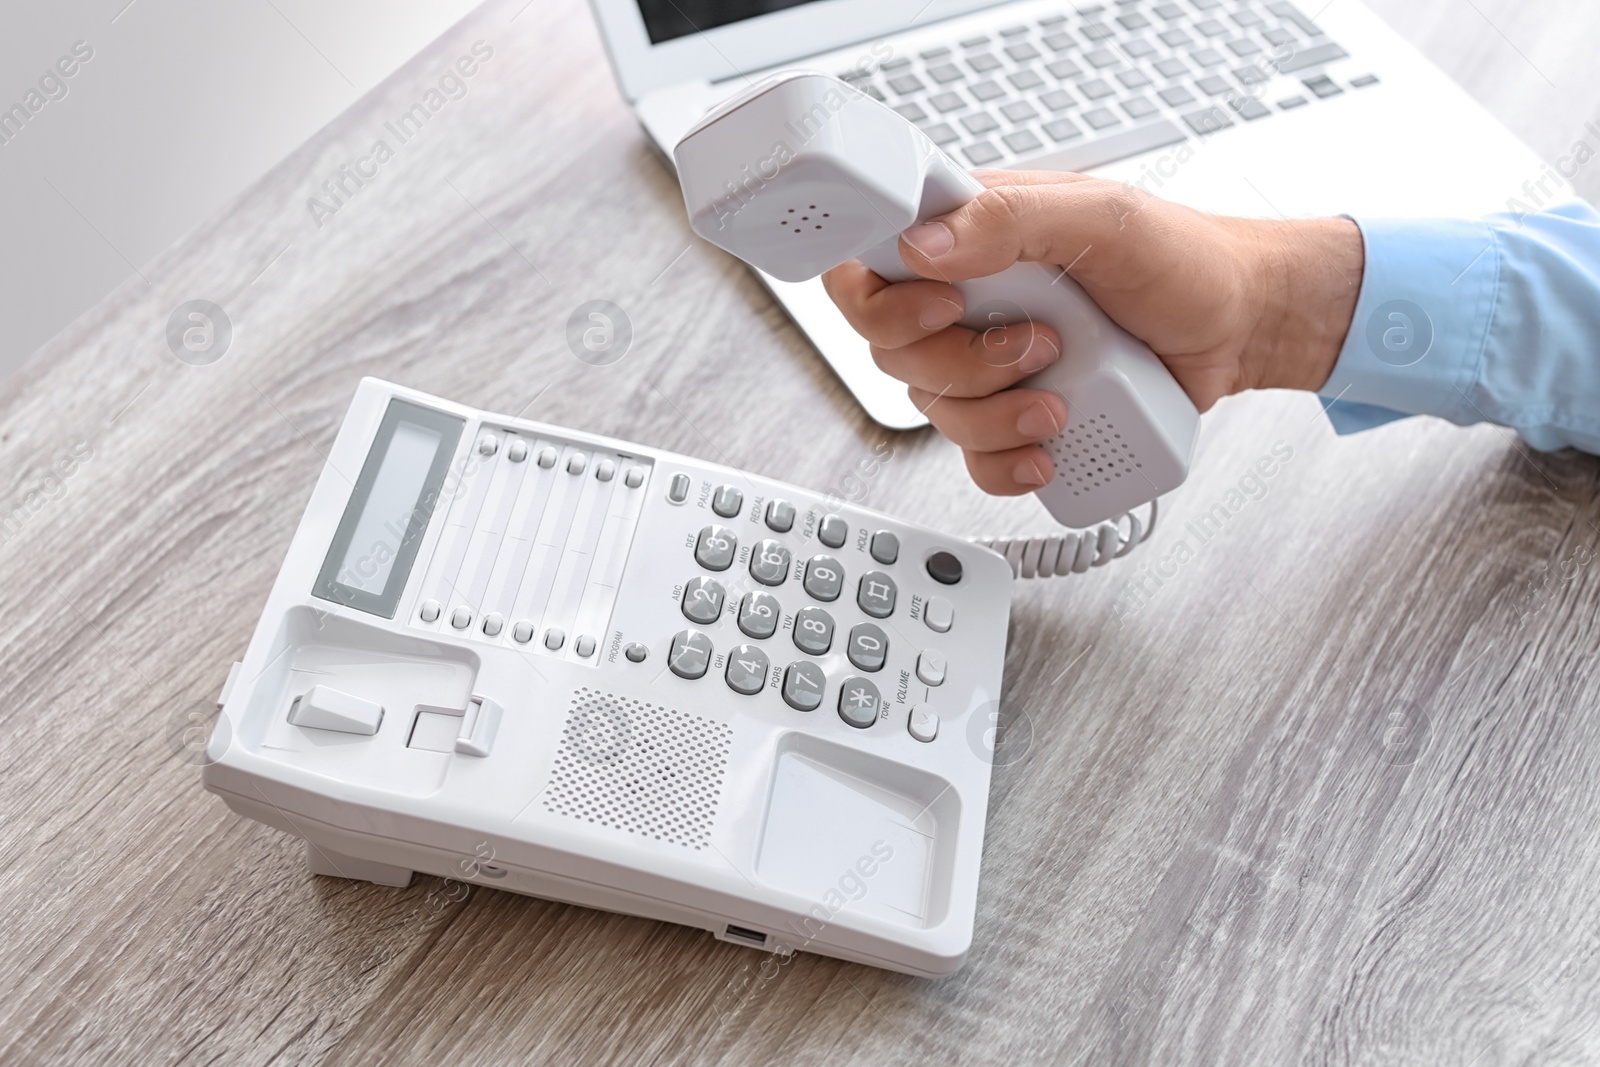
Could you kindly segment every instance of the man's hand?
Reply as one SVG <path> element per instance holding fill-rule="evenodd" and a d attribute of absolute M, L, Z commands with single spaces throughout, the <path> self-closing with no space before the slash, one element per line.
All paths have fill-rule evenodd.
<path fill-rule="evenodd" d="M 1352 317 L 1364 267 L 1360 232 L 1350 219 L 1273 221 L 1211 216 L 1155 198 L 1124 184 L 1057 172 L 980 172 L 987 190 L 949 216 L 907 230 L 900 245 L 903 262 L 924 279 L 891 285 L 856 260 L 825 273 L 823 283 L 852 326 L 870 341 L 877 365 L 908 384 L 911 398 L 941 432 L 963 448 L 972 478 L 988 493 L 1011 495 L 1035 490 L 1053 477 L 1052 460 L 1039 444 L 1063 430 L 1069 413 L 1062 398 L 1051 391 L 1007 388 L 1059 359 L 1061 341 L 1047 325 L 1028 323 L 978 332 L 953 325 L 966 310 L 955 282 L 997 273 L 1022 260 L 1062 267 L 1118 325 L 1151 346 L 1202 412 L 1223 396 L 1253 388 L 1318 389 L 1330 374 Z"/>

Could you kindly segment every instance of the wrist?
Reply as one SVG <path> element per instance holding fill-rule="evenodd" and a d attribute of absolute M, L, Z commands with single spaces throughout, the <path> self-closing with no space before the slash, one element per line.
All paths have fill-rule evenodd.
<path fill-rule="evenodd" d="M 1243 236 L 1248 245 L 1241 256 L 1255 320 L 1241 355 L 1241 378 L 1248 388 L 1277 388 L 1318 391 L 1329 379 L 1348 333 L 1360 291 L 1364 268 L 1364 243 L 1358 226 L 1351 219 L 1342 217 L 1298 220 L 1252 220 Z"/>

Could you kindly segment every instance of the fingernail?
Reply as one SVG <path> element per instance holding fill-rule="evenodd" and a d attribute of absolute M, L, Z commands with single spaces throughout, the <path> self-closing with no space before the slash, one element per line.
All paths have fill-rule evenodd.
<path fill-rule="evenodd" d="M 1042 401 L 1036 401 L 1023 411 L 1016 423 L 1018 434 L 1025 438 L 1040 440 L 1050 438 L 1060 433 L 1062 428 L 1047 404 Z"/>
<path fill-rule="evenodd" d="M 920 314 L 919 323 L 924 330 L 940 330 L 957 322 L 963 313 L 962 307 L 953 301 L 942 298 L 936 298 L 925 305 Z"/>
<path fill-rule="evenodd" d="M 943 223 L 934 222 L 917 225 L 903 232 L 903 239 L 924 256 L 930 259 L 935 259 L 949 252 L 954 246 L 954 235 Z"/>
<path fill-rule="evenodd" d="M 1021 460 L 1015 466 L 1013 472 L 1014 480 L 1019 484 L 1026 486 L 1044 486 L 1048 480 L 1047 476 L 1042 472 L 1036 462 L 1032 460 Z"/>
<path fill-rule="evenodd" d="M 1060 357 L 1060 352 L 1056 345 L 1048 337 L 1035 332 L 1024 355 L 1020 361 L 1019 368 L 1024 373 L 1035 373 L 1054 363 Z"/>

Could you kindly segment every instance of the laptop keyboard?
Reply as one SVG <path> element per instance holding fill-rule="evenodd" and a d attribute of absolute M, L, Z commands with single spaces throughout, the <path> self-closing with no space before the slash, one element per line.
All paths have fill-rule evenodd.
<path fill-rule="evenodd" d="M 1045 158 L 1054 169 L 1084 170 L 1303 106 L 1377 82 L 1369 73 L 1341 85 L 1320 68 L 1349 54 L 1288 0 L 1122 0 L 1072 9 L 890 58 L 874 71 L 851 70 L 838 76 L 896 109 L 951 154 L 975 167 L 1003 167 Z"/>

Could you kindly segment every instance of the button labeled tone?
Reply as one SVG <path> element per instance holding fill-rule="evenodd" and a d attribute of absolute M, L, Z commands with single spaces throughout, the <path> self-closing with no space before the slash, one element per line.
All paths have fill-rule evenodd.
<path fill-rule="evenodd" d="M 881 698 L 878 689 L 871 681 L 855 676 L 846 677 L 841 687 L 838 708 L 841 719 L 852 726 L 864 729 L 876 723 Z"/>
<path fill-rule="evenodd" d="M 736 692 L 746 695 L 758 693 L 765 685 L 770 663 L 765 653 L 755 645 L 745 644 L 735 648 L 729 656 L 725 675 L 728 686 Z"/>
<path fill-rule="evenodd" d="M 673 673 L 682 678 L 693 680 L 701 677 L 706 673 L 713 650 L 712 642 L 708 636 L 697 631 L 683 630 L 674 636 L 669 653 L 669 666 Z"/>

